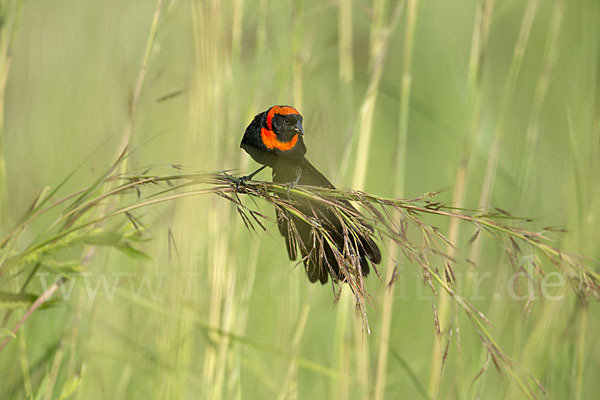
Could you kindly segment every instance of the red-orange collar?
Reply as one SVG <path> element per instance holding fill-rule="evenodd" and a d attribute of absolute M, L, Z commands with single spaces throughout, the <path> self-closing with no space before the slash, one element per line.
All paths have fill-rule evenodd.
<path fill-rule="evenodd" d="M 298 140 L 298 134 L 294 135 L 289 142 L 283 142 L 278 139 L 274 131 L 265 128 L 261 128 L 261 138 L 264 145 L 269 149 L 277 149 L 283 151 L 288 151 L 294 148 Z"/>

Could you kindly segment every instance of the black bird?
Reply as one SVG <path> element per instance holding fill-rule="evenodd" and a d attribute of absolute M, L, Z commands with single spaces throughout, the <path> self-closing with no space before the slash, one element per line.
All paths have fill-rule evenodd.
<path fill-rule="evenodd" d="M 306 148 L 303 139 L 303 118 L 294 107 L 277 105 L 257 115 L 246 129 L 240 146 L 255 160 L 264 166 L 242 179 L 250 179 L 267 166 L 273 169 L 273 183 L 294 185 L 298 184 L 323 187 L 332 189 L 336 188 L 305 158 Z M 334 282 L 347 279 L 340 272 L 340 267 L 332 249 L 325 240 L 314 237 L 311 226 L 307 222 L 284 210 L 277 209 L 277 220 L 280 233 L 286 240 L 287 251 L 291 260 L 296 260 L 299 249 L 310 282 L 320 281 L 324 285 L 328 280 L 330 274 Z M 298 210 L 307 217 L 315 217 L 327 231 L 340 254 L 344 254 L 344 229 L 336 213 L 320 202 L 301 199 L 289 194 L 290 199 Z M 363 222 L 361 229 L 354 229 L 355 234 L 346 234 L 348 246 L 353 249 L 348 253 L 354 254 L 359 261 L 362 275 L 366 276 L 369 272 L 369 262 L 376 264 L 381 263 L 381 253 L 373 238 L 372 228 Z M 357 212 L 348 201 L 335 200 L 347 209 Z"/>

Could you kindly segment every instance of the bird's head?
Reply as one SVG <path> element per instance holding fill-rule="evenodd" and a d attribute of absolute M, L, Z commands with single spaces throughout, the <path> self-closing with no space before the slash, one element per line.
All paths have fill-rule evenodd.
<path fill-rule="evenodd" d="M 302 123 L 303 119 L 299 112 L 294 107 L 288 106 L 274 106 L 267 110 L 263 126 L 261 128 L 261 138 L 264 145 L 269 149 L 276 149 L 282 151 L 288 151 L 293 149 L 301 139 L 304 133 L 303 127 Z"/>

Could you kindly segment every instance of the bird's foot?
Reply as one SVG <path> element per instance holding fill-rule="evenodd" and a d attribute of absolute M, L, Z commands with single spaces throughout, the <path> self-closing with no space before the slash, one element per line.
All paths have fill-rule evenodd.
<path fill-rule="evenodd" d="M 258 169 L 249 175 L 243 176 L 237 178 L 236 187 L 236 191 L 242 193 L 246 193 L 246 191 L 244 187 L 246 186 L 246 182 L 250 180 L 257 174 L 261 171 L 267 167 L 263 166 Z"/>
<path fill-rule="evenodd" d="M 289 196 L 290 191 L 297 185 L 298 185 L 300 179 L 302 175 L 302 169 L 298 167 L 297 167 L 294 169 L 296 176 L 295 180 L 283 185 L 287 187 L 287 193 Z"/>
<path fill-rule="evenodd" d="M 242 176 L 237 178 L 236 185 L 236 192 L 241 193 L 246 193 L 246 183 L 250 178 L 249 174 L 245 176 Z"/>

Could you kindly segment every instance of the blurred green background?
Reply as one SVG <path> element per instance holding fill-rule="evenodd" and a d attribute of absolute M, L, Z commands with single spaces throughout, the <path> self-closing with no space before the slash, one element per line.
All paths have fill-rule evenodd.
<path fill-rule="evenodd" d="M 361 189 L 387 197 L 414 197 L 443 188 L 442 201 L 465 207 L 495 206 L 535 220 L 528 229 L 557 226 L 569 231 L 554 237 L 558 248 L 598 260 L 600 256 L 600 4 L 597 0 L 367 1 L 148 1 L 2 0 L 1 25 L 0 233 L 7 234 L 45 186 L 55 187 L 75 170 L 60 192 L 62 196 L 91 184 L 108 169 L 131 136 L 128 170 L 156 164 L 180 164 L 192 170 L 211 172 L 232 169 L 243 175 L 257 167 L 238 146 L 251 117 L 275 104 L 293 104 L 304 115 L 308 158 L 339 187 Z M 248 232 L 231 204 L 216 196 L 201 196 L 143 210 L 138 216 L 150 227 L 153 240 L 141 247 L 152 259 L 133 258 L 105 247 L 81 255 L 87 274 L 67 282 L 73 289 L 66 300 L 55 294 L 53 306 L 34 312 L 0 354 L 0 398 L 303 398 L 357 399 L 386 398 L 521 398 L 526 396 L 507 370 L 497 371 L 472 323 L 441 296 L 434 297 L 416 268 L 382 243 L 388 257 L 379 269 L 386 278 L 396 265 L 401 273 L 393 292 L 386 290 L 386 281 L 370 275 L 367 286 L 373 298 L 368 311 L 371 334 L 363 332 L 347 287 L 336 305 L 330 286 L 310 285 L 302 268 L 289 261 L 272 219 L 267 234 Z M 477 261 L 477 268 L 463 261 L 455 267 L 462 293 L 493 321 L 489 331 L 522 374 L 535 376 L 547 394 L 529 380 L 531 391 L 540 397 L 595 399 L 600 391 L 598 331 L 600 324 L 596 299 L 579 299 L 568 284 L 549 290 L 561 299 L 514 300 L 508 292 L 513 269 L 497 242 L 478 240 L 469 246 L 473 227 L 429 218 L 456 242 L 459 254 Z M 18 293 L 32 265 L 17 274 L 0 275 L 0 290 Z M 36 238 L 53 218 L 48 216 L 32 222 L 22 236 L 22 247 Z M 27 310 L 20 307 L 3 318 L 2 340 Z M 44 276 L 51 283 L 55 276 L 42 268 L 26 291 L 40 295 Z M 444 333 L 436 336 L 433 305 Z M 544 262 L 543 271 L 556 271 L 552 263 Z M 271 217 L 274 211 L 259 204 L 260 210 Z"/>

